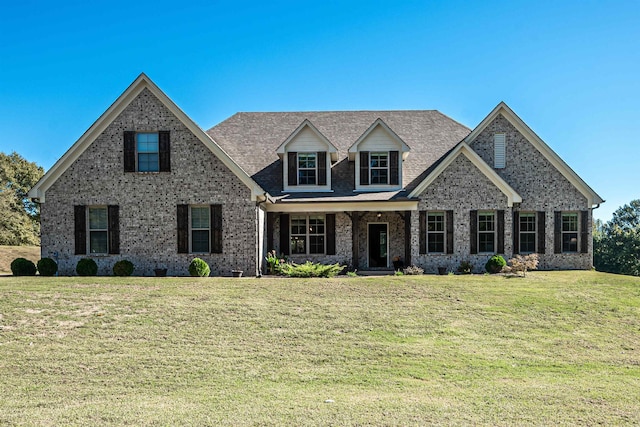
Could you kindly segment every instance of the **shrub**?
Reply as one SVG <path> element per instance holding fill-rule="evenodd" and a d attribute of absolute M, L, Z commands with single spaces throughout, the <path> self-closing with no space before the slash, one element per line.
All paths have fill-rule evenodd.
<path fill-rule="evenodd" d="M 133 263 L 127 260 L 119 260 L 114 264 L 113 268 L 113 272 L 115 276 L 125 277 L 126 276 L 131 276 L 134 270 L 134 266 Z"/>
<path fill-rule="evenodd" d="M 58 270 L 57 262 L 50 258 L 46 257 L 39 260 L 37 264 L 37 268 L 41 276 L 51 276 L 55 275 Z"/>
<path fill-rule="evenodd" d="M 421 268 L 417 266 L 413 266 L 413 265 L 404 269 L 404 274 L 409 275 L 422 275 L 424 272 L 425 271 Z"/>
<path fill-rule="evenodd" d="M 524 277 L 526 277 L 527 270 L 533 270 L 537 269 L 539 259 L 537 254 L 529 254 L 524 256 L 520 255 L 515 255 L 515 257 L 509 260 L 509 266 L 505 267 L 505 270 L 511 273 L 517 274 L 522 271 Z"/>
<path fill-rule="evenodd" d="M 93 259 L 87 258 L 83 258 L 78 261 L 76 268 L 76 271 L 79 276 L 96 276 L 98 268 L 96 263 Z"/>
<path fill-rule="evenodd" d="M 457 272 L 461 274 L 471 274 L 471 273 L 473 269 L 473 265 L 468 261 L 462 261 L 458 267 Z"/>
<path fill-rule="evenodd" d="M 493 274 L 498 273 L 506 266 L 506 262 L 502 256 L 498 255 L 494 255 L 489 259 L 485 265 L 486 272 Z"/>
<path fill-rule="evenodd" d="M 17 258 L 13 260 L 10 266 L 12 272 L 14 276 L 34 276 L 36 273 L 36 265 L 31 261 L 24 258 Z"/>
<path fill-rule="evenodd" d="M 398 270 L 394 271 L 394 276 L 403 276 L 406 274 L 401 270 Z"/>
<path fill-rule="evenodd" d="M 358 277 L 358 275 L 356 271 L 347 271 L 346 274 L 347 277 Z"/>
<path fill-rule="evenodd" d="M 194 277 L 208 277 L 210 274 L 210 268 L 208 264 L 203 260 L 199 258 L 194 258 L 190 264 L 188 269 L 191 276 Z"/>
<path fill-rule="evenodd" d="M 287 263 L 280 264 L 280 273 L 289 277 L 333 277 L 340 273 L 345 267 L 339 263 L 327 265 L 308 261 L 303 264 Z"/>

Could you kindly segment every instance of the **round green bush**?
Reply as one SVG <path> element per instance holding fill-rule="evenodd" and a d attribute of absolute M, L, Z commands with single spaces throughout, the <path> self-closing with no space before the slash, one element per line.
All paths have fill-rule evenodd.
<path fill-rule="evenodd" d="M 78 261 L 76 268 L 76 271 L 79 276 L 96 276 L 98 269 L 96 262 L 92 259 L 88 258 L 83 258 Z"/>
<path fill-rule="evenodd" d="M 58 270 L 57 262 L 50 258 L 46 257 L 39 260 L 37 264 L 37 268 L 41 276 L 51 276 L 55 275 Z"/>
<path fill-rule="evenodd" d="M 189 272 L 192 277 L 208 277 L 210 274 L 210 268 L 208 264 L 203 260 L 199 258 L 194 258 L 189 266 Z"/>
<path fill-rule="evenodd" d="M 486 271 L 492 274 L 498 273 L 506 266 L 506 262 L 502 256 L 498 255 L 494 255 L 489 259 L 485 265 L 485 267 Z"/>
<path fill-rule="evenodd" d="M 133 263 L 127 260 L 121 260 L 117 261 L 113 267 L 113 272 L 115 276 L 119 276 L 123 277 L 127 276 L 131 276 L 134 270 L 134 266 Z"/>
<path fill-rule="evenodd" d="M 24 258 L 17 258 L 13 260 L 10 266 L 12 272 L 14 276 L 34 276 L 36 273 L 36 265 L 31 261 Z"/>

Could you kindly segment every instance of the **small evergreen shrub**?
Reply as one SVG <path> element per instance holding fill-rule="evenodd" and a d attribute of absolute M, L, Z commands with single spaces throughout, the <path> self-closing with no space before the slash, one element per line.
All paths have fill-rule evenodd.
<path fill-rule="evenodd" d="M 461 274 L 471 274 L 471 273 L 473 269 L 473 265 L 468 261 L 462 261 L 458 267 L 457 272 Z"/>
<path fill-rule="evenodd" d="M 113 267 L 113 271 L 114 275 L 122 277 L 131 276 L 134 270 L 134 266 L 133 263 L 127 260 L 120 260 L 115 263 Z"/>
<path fill-rule="evenodd" d="M 10 266 L 13 276 L 34 276 L 37 270 L 36 266 L 33 262 L 24 258 L 17 258 L 13 260 Z"/>
<path fill-rule="evenodd" d="M 394 276 L 403 276 L 406 274 L 401 270 L 398 270 L 394 271 Z"/>
<path fill-rule="evenodd" d="M 420 267 L 412 265 L 413 266 L 408 266 L 408 267 L 404 269 L 404 274 L 409 275 L 422 275 L 424 272 L 424 270 Z"/>
<path fill-rule="evenodd" d="M 83 258 L 78 261 L 76 268 L 76 271 L 79 276 L 96 276 L 98 269 L 96 262 L 92 259 L 88 258 Z"/>
<path fill-rule="evenodd" d="M 54 276 L 58 270 L 57 263 L 53 259 L 46 257 L 39 260 L 37 264 L 37 268 L 41 276 Z"/>
<path fill-rule="evenodd" d="M 203 260 L 199 258 L 194 258 L 190 264 L 188 269 L 191 276 L 194 277 L 208 277 L 210 274 L 210 268 L 208 264 Z"/>
<path fill-rule="evenodd" d="M 342 272 L 345 266 L 339 264 L 339 263 L 327 265 L 308 261 L 303 264 L 288 263 L 280 264 L 280 273 L 289 277 L 301 277 L 305 278 L 312 277 L 324 277 L 326 278 L 333 277 Z"/>
<path fill-rule="evenodd" d="M 489 259 L 485 265 L 485 268 L 488 273 L 493 274 L 499 273 L 506 265 L 506 262 L 502 256 L 498 255 L 494 255 Z"/>

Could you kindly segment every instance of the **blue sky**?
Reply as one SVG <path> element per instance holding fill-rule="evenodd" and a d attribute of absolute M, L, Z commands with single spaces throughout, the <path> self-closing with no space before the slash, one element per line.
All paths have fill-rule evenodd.
<path fill-rule="evenodd" d="M 607 201 L 593 213 L 605 221 L 617 207 L 640 197 L 638 170 L 640 154 L 640 1 L 584 1 L 315 1 L 211 1 L 178 3 L 165 1 L 25 1 L 4 3 L 0 21 L 0 152 L 16 152 L 48 169 L 112 103 L 140 73 L 144 72 L 205 130 L 238 111 L 346 110 L 359 109 L 437 109 L 473 129 L 502 99 L 592 187 Z"/>

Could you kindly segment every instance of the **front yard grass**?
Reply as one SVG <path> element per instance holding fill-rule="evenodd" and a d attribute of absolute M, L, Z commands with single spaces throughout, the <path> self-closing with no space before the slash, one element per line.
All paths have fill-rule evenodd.
<path fill-rule="evenodd" d="M 640 279 L 593 272 L 532 272 L 524 279 L 493 276 L 423 276 L 310 279 L 136 278 L 0 277 L 0 425 L 468 425 L 639 425 L 640 415 Z"/>

